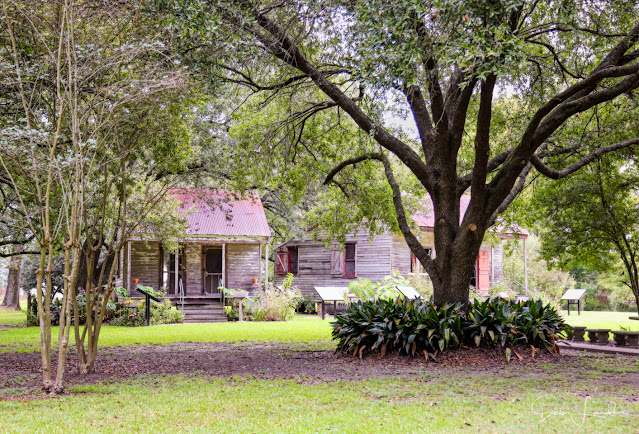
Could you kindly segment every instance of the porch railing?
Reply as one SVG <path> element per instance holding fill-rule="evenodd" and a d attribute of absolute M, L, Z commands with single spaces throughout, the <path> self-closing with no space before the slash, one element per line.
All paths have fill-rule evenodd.
<path fill-rule="evenodd" d="M 180 277 L 180 279 L 178 279 L 178 290 L 179 302 L 181 306 L 181 310 L 183 313 L 184 309 L 184 298 L 185 294 L 184 293 L 184 288 L 183 281 Z"/>
<path fill-rule="evenodd" d="M 211 295 L 215 295 L 220 294 L 221 297 L 221 292 L 219 288 L 222 284 L 222 273 L 212 273 L 204 272 L 204 284 L 203 288 L 205 294 Z"/>

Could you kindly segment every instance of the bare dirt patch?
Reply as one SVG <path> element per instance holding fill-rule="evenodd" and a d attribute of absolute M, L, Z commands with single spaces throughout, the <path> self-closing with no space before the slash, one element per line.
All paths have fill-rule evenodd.
<path fill-rule="evenodd" d="M 307 382 L 320 382 L 342 380 L 354 381 L 377 378 L 394 377 L 416 378 L 429 370 L 455 370 L 459 369 L 497 373 L 507 367 L 518 366 L 525 370 L 529 366 L 559 363 L 563 365 L 579 363 L 579 355 L 570 353 L 559 356 L 546 352 L 537 353 L 533 359 L 531 350 L 518 349 L 507 364 L 503 349 L 492 350 L 468 348 L 439 355 L 439 363 L 429 362 L 423 357 L 407 357 L 392 353 L 382 358 L 378 355 L 365 355 L 362 359 L 342 353 L 336 354 L 332 351 L 305 350 L 293 345 L 262 343 L 181 343 L 163 346 L 118 347 L 101 349 L 95 368 L 95 372 L 87 375 L 80 375 L 75 354 L 69 354 L 67 366 L 66 381 L 68 386 L 116 381 L 143 375 L 195 374 L 216 377 L 249 376 L 266 379 L 285 378 L 295 378 Z M 40 353 L 0 353 L 0 399 L 10 399 L 40 392 Z"/>

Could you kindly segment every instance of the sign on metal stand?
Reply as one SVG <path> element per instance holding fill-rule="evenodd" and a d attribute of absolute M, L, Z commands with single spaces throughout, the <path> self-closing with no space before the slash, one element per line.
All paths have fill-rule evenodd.
<path fill-rule="evenodd" d="M 581 305 L 581 299 L 585 296 L 587 289 L 568 289 L 561 298 L 561 301 L 567 301 L 567 311 L 570 316 L 570 304 L 576 304 L 578 309 L 578 315 L 580 315 Z"/>
<path fill-rule="evenodd" d="M 151 299 L 157 302 L 161 302 L 161 300 L 147 292 L 147 291 L 140 289 L 139 285 L 137 285 L 136 290 L 141 293 L 145 295 L 145 316 L 146 326 L 150 326 L 150 301 Z"/>

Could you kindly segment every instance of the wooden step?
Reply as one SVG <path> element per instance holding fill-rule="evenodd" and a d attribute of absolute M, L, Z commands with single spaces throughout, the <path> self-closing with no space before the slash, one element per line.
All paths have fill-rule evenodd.
<path fill-rule="evenodd" d="M 187 322 L 206 322 L 211 321 L 222 322 L 226 322 L 228 317 L 224 316 L 194 316 L 192 317 L 185 317 L 184 321 Z"/>
<path fill-rule="evenodd" d="M 223 304 L 222 305 L 221 300 L 209 297 L 207 298 L 185 298 L 183 307 L 179 301 L 176 301 L 176 306 L 184 313 L 184 323 L 211 323 L 226 322 L 228 321 Z"/>
<path fill-rule="evenodd" d="M 208 310 L 184 310 L 183 313 L 186 317 L 188 317 L 196 315 L 205 315 L 203 316 L 210 315 L 216 315 L 220 316 L 222 315 L 226 315 L 225 311 L 221 310 L 212 311 Z"/>
<path fill-rule="evenodd" d="M 195 319 L 186 319 L 182 322 L 184 323 L 223 323 L 228 322 L 227 318 L 223 318 L 219 318 Z"/>

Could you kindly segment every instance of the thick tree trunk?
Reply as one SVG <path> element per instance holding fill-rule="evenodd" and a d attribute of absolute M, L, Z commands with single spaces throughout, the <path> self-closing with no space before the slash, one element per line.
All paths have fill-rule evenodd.
<path fill-rule="evenodd" d="M 1 308 L 7 310 L 14 310 L 19 311 L 20 310 L 19 298 L 23 260 L 22 255 L 17 255 L 12 257 L 10 261 L 8 279 L 5 297 L 0 307 Z M 22 246 L 13 248 L 15 253 L 17 249 L 22 250 Z"/>
<path fill-rule="evenodd" d="M 460 303 L 464 306 L 468 305 L 470 283 L 474 273 L 474 268 L 483 237 L 483 235 L 459 237 L 453 241 L 448 243 L 435 243 L 440 249 L 435 251 L 436 256 L 434 262 L 437 276 L 430 276 L 433 284 L 434 296 L 434 304 L 443 305 L 449 303 Z"/>

